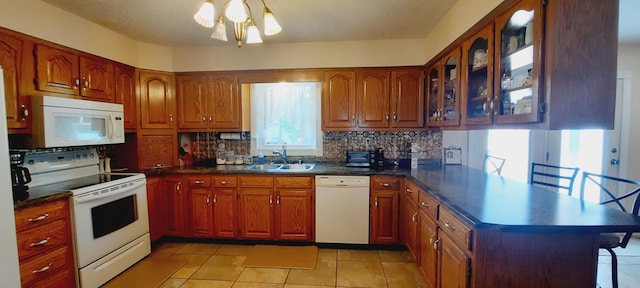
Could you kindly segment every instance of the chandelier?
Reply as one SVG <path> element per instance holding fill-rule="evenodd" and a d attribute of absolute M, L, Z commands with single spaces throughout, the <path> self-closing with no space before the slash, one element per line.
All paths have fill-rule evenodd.
<path fill-rule="evenodd" d="M 252 15 L 251 9 L 245 0 L 227 0 L 224 6 L 226 7 L 224 15 L 220 15 L 217 21 L 215 21 L 215 9 L 213 0 L 206 0 L 199 10 L 194 16 L 195 21 L 206 28 L 214 28 L 211 38 L 223 41 L 228 41 L 225 25 L 225 17 L 233 23 L 234 27 L 234 35 L 239 48 L 246 39 L 246 44 L 262 43 L 261 37 Z M 261 0 L 263 5 L 264 35 L 269 36 L 276 35 L 282 30 L 272 13 L 263 0 Z"/>

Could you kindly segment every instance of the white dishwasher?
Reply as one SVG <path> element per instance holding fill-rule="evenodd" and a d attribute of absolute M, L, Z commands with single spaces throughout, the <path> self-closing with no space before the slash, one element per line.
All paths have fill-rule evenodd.
<path fill-rule="evenodd" d="M 369 176 L 333 176 L 317 175 L 315 179 L 316 189 L 316 243 L 365 244 L 369 244 L 369 186 L 370 188 Z"/>

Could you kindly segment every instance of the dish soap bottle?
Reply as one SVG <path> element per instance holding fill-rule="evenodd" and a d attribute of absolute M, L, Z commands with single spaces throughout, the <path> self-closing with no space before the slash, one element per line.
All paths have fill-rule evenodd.
<path fill-rule="evenodd" d="M 258 164 L 264 164 L 264 155 L 261 151 L 258 156 Z"/>

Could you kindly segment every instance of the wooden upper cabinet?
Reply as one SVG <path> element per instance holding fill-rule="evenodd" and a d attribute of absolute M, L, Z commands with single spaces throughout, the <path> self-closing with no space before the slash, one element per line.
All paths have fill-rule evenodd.
<path fill-rule="evenodd" d="M 179 114 L 179 128 L 184 129 L 200 129 L 222 131 L 240 131 L 242 128 L 242 106 L 237 77 L 230 74 L 188 74 L 177 76 L 177 94 Z"/>
<path fill-rule="evenodd" d="M 439 91 L 439 103 L 440 111 L 438 115 L 440 120 L 440 125 L 444 127 L 450 126 L 455 127 L 460 125 L 461 119 L 460 97 L 459 93 L 460 89 L 460 79 L 461 69 L 460 48 L 456 48 L 446 56 L 444 58 L 440 64 L 442 71 L 442 81 L 440 82 L 441 90 Z"/>
<path fill-rule="evenodd" d="M 115 67 L 116 88 L 115 86 L 116 103 L 123 104 L 124 112 L 124 125 L 125 129 L 137 129 L 137 121 L 138 117 L 136 97 L 136 88 L 135 67 L 120 64 Z"/>
<path fill-rule="evenodd" d="M 177 99 L 179 112 L 179 128 L 207 128 L 208 124 L 208 113 L 207 109 L 210 97 L 209 89 L 207 89 L 206 76 L 204 75 L 177 75 Z"/>
<path fill-rule="evenodd" d="M 389 122 L 391 117 L 390 112 L 390 74 L 388 70 L 366 70 L 357 71 L 357 95 L 358 115 L 356 120 L 358 127 L 365 128 L 385 128 L 389 127 Z"/>
<path fill-rule="evenodd" d="M 4 78 L 4 88 L 7 123 L 7 128 L 16 128 L 20 129 L 29 127 L 29 113 L 28 109 L 29 105 L 28 101 L 24 101 L 26 97 L 21 97 L 20 90 L 20 78 L 22 77 L 21 68 L 21 64 L 23 60 L 23 54 L 24 40 L 2 33 L 0 33 L 0 67 L 2 67 Z"/>
<path fill-rule="evenodd" d="M 465 125 L 491 124 L 494 110 L 493 86 L 493 24 L 491 24 L 476 33 L 462 44 L 462 80 L 463 117 Z"/>
<path fill-rule="evenodd" d="M 141 128 L 153 128 L 170 129 L 174 128 L 176 108 L 174 94 L 174 78 L 173 74 L 164 72 L 143 70 L 138 70 L 139 87 L 140 95 L 140 120 Z"/>
<path fill-rule="evenodd" d="M 49 46 L 38 44 L 36 47 L 36 51 L 37 89 L 41 91 L 53 92 L 66 94 L 79 95 L 80 80 L 79 75 L 79 60 L 77 55 L 72 52 L 55 48 Z"/>
<path fill-rule="evenodd" d="M 494 123 L 523 123 L 538 122 L 542 119 L 539 107 L 541 92 L 539 88 L 542 63 L 541 50 L 542 35 L 541 31 L 543 27 L 541 2 L 536 0 L 523 0 L 495 19 L 495 52 L 494 87 Z"/>
<path fill-rule="evenodd" d="M 38 90 L 42 91 L 82 96 L 88 99 L 109 102 L 114 102 L 115 98 L 114 89 L 115 84 L 114 73 L 114 62 L 94 56 L 88 55 L 79 55 L 73 51 L 60 49 L 41 44 L 36 44 L 36 66 L 37 74 L 36 85 Z"/>
<path fill-rule="evenodd" d="M 392 118 L 390 124 L 391 127 L 422 127 L 424 124 L 424 69 L 401 69 L 392 71 L 391 78 L 392 78 L 391 105 Z"/>
<path fill-rule="evenodd" d="M 322 101 L 322 107 L 323 129 L 328 128 L 352 128 L 356 127 L 356 75 L 355 71 L 331 71 L 325 73 L 324 80 L 324 93 Z"/>
<path fill-rule="evenodd" d="M 233 75 L 210 75 L 206 78 L 211 91 L 211 95 L 208 119 L 210 127 L 220 130 L 231 131 L 240 131 L 242 128 L 242 104 L 237 77 Z"/>

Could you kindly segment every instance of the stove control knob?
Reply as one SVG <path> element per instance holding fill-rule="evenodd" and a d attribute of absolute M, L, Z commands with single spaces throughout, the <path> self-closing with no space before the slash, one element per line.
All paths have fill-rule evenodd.
<path fill-rule="evenodd" d="M 89 158 L 94 158 L 94 154 L 92 153 L 90 153 L 89 156 Z"/>
<path fill-rule="evenodd" d="M 83 154 L 83 158 L 86 159 L 88 158 L 87 154 Z"/>
<path fill-rule="evenodd" d="M 78 155 L 77 154 L 75 158 L 79 160 L 81 157 L 79 154 Z"/>

